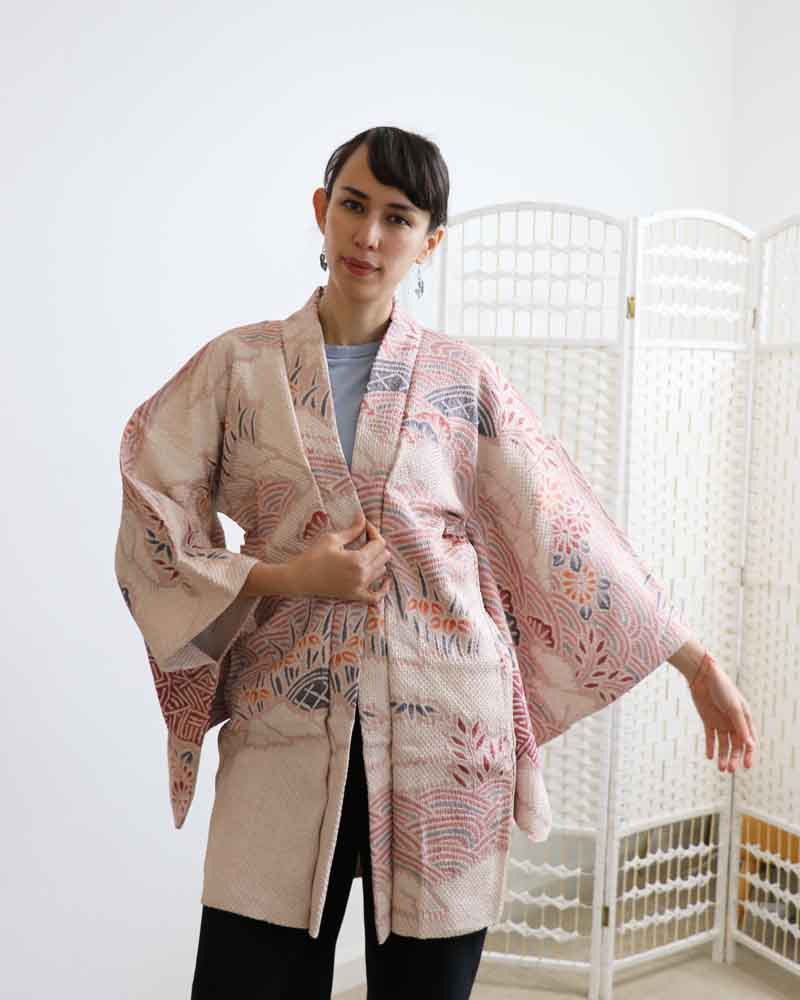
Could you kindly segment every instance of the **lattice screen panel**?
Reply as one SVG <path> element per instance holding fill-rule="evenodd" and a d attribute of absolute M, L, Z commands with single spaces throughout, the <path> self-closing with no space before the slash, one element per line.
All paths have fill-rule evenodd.
<path fill-rule="evenodd" d="M 798 838 L 774 843 L 761 837 L 728 864 L 731 837 L 736 846 L 745 806 L 788 834 L 799 834 L 800 553 L 792 528 L 800 513 L 800 321 L 800 240 L 797 222 L 776 232 L 764 258 L 761 324 L 774 352 L 756 356 L 753 311 L 759 284 L 758 239 L 737 222 L 707 213 L 669 213 L 627 222 L 574 206 L 516 202 L 464 213 L 451 221 L 432 275 L 438 310 L 431 324 L 491 355 L 570 453 L 613 518 L 621 525 L 652 572 L 666 584 L 684 617 L 736 680 L 753 708 L 761 741 L 755 774 L 722 775 L 704 753 L 704 735 L 684 679 L 672 668 L 657 671 L 610 708 L 581 721 L 542 749 L 555 826 L 549 841 L 534 845 L 515 830 L 503 920 L 488 934 L 484 959 L 582 975 L 588 997 L 611 997 L 614 970 L 710 941 L 719 960 L 739 878 L 754 898 L 740 905 L 738 938 L 756 947 L 768 919 L 796 948 L 779 950 L 775 933 L 762 948 L 797 972 Z M 784 880 L 763 905 L 755 901 L 770 864 Z M 772 719 L 782 722 L 768 738 Z"/>
<path fill-rule="evenodd" d="M 638 222 L 632 240 L 637 250 L 632 278 L 636 303 L 628 412 L 627 532 L 652 572 L 671 585 L 672 598 L 685 618 L 735 679 L 739 660 L 741 565 L 747 448 L 746 403 L 752 344 L 748 339 L 750 314 L 751 233 L 712 217 L 689 217 L 672 212 Z M 674 669 L 657 670 L 620 701 L 610 815 L 612 828 L 606 898 L 611 917 L 601 993 L 610 995 L 612 971 L 713 939 L 720 955 L 728 856 L 731 779 L 704 757 L 704 734 L 685 681 Z"/>
<path fill-rule="evenodd" d="M 739 684 L 754 712 L 761 748 L 759 767 L 737 779 L 733 825 L 735 855 L 741 860 L 738 869 L 730 872 L 729 959 L 738 940 L 794 972 L 800 968 L 800 542 L 797 530 L 800 511 L 800 219 L 792 219 L 763 235 L 761 247 L 761 289 L 752 396 L 751 449 L 744 586 L 743 667 Z"/>

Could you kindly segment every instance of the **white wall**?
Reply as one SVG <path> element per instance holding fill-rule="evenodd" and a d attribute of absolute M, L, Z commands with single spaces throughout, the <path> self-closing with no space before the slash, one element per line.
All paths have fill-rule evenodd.
<path fill-rule="evenodd" d="M 798 46 L 800 39 L 800 6 L 793 0 L 761 0 L 757 4 L 744 0 L 736 0 L 734 99 L 734 125 L 732 135 L 731 187 L 731 215 L 757 230 L 779 223 L 789 216 L 800 212 L 800 61 Z"/>
<path fill-rule="evenodd" d="M 321 241 L 310 200 L 333 148 L 367 126 L 391 123 L 427 134 L 439 143 L 452 171 L 451 213 L 482 203 L 521 198 L 567 201 L 625 215 L 680 206 L 729 211 L 735 8 L 732 0 L 517 2 L 431 4 L 413 0 L 393 8 L 367 3 L 318 4 L 106 3 L 77 0 L 65 5 L 34 3 L 7 9 L 0 48 L 2 83 L 2 235 L 5 464 L 3 538 L 5 805 L 2 828 L 4 997 L 169 998 L 188 996 L 199 922 L 202 864 L 216 763 L 215 733 L 205 744 L 196 799 L 183 830 L 174 831 L 168 801 L 163 727 L 140 637 L 124 606 L 112 571 L 120 505 L 117 450 L 125 418 L 206 340 L 232 325 L 288 315 L 325 279 L 317 264 Z M 767 201 L 771 162 L 751 191 L 738 173 L 736 200 L 752 216 L 772 217 L 783 209 Z M 337 955 L 343 963 L 362 952 L 358 882 Z M 749 91 L 788 63 L 783 55 L 778 65 L 748 63 Z"/>

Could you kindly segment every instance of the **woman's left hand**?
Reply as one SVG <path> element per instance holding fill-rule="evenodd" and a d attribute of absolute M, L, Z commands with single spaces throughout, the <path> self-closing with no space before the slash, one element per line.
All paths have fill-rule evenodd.
<path fill-rule="evenodd" d="M 715 736 L 719 747 L 719 770 L 735 772 L 742 754 L 744 767 L 750 769 L 757 741 L 751 710 L 747 702 L 731 679 L 723 672 L 709 654 L 708 660 L 700 666 L 696 677 L 689 686 L 694 703 L 705 727 L 706 741 L 706 756 L 713 760 Z"/>

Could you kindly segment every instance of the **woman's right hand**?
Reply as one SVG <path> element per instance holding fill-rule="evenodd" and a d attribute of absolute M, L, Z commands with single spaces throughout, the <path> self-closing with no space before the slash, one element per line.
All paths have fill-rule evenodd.
<path fill-rule="evenodd" d="M 706 737 L 706 757 L 713 760 L 715 737 L 719 754 L 718 765 L 720 771 L 735 772 L 741 759 L 745 768 L 750 769 L 757 742 L 757 738 L 751 710 L 748 703 L 734 683 L 720 668 L 713 657 L 707 651 L 689 687 L 696 708 L 704 725 Z"/>
<path fill-rule="evenodd" d="M 386 542 L 375 527 L 360 512 L 349 528 L 324 533 L 303 552 L 289 561 L 293 594 L 300 596 L 316 596 L 376 603 L 384 597 L 391 583 L 391 578 L 388 574 L 383 584 L 377 591 L 369 589 L 373 583 L 384 575 L 386 565 L 390 560 Z M 346 550 L 345 546 L 363 533 L 366 524 L 368 541 L 358 550 Z"/>

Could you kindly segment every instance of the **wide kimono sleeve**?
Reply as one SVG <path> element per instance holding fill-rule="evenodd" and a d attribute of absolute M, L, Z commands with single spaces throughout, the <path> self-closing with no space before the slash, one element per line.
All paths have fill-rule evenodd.
<path fill-rule="evenodd" d="M 176 827 L 182 826 L 193 797 L 203 737 L 210 727 L 228 716 L 223 693 L 230 647 L 261 598 L 240 594 L 256 558 L 228 550 L 218 511 L 237 519 L 225 497 L 228 483 L 224 473 L 226 435 L 236 432 L 227 426 L 226 415 L 232 367 L 230 339 L 223 334 L 207 343 L 159 390 L 135 409 L 124 427 L 119 458 L 122 487 L 122 510 L 115 552 L 115 572 L 123 598 L 143 638 L 156 691 L 168 732 L 167 749 L 171 804 Z"/>
<path fill-rule="evenodd" d="M 541 422 L 492 359 L 485 356 L 481 370 L 478 413 L 479 429 L 477 503 L 486 548 L 518 664 L 515 714 L 521 735 L 528 717 L 537 746 L 541 746 L 584 717 L 609 705 L 652 672 L 691 638 L 690 630 L 670 601 L 666 588 L 650 571 L 606 510 L 558 437 L 544 432 Z"/>
<path fill-rule="evenodd" d="M 224 654 L 258 599 L 239 594 L 256 558 L 228 550 L 217 511 L 222 509 L 218 490 L 224 450 L 225 415 L 231 368 L 228 342 L 223 334 L 206 343 L 160 390 L 136 408 L 124 427 L 119 458 L 122 483 L 122 509 L 115 554 L 115 571 L 124 599 L 159 670 L 167 672 L 205 667 L 218 668 Z"/>
<path fill-rule="evenodd" d="M 259 598 L 239 594 L 257 558 L 228 550 L 217 510 L 224 510 L 218 492 L 224 454 L 225 415 L 231 370 L 228 342 L 224 334 L 206 343 L 167 383 L 133 412 L 123 431 L 119 462 L 122 479 L 122 510 L 115 554 L 115 573 L 125 601 L 159 670 L 167 672 L 205 667 L 217 669 L 229 645 Z"/>

